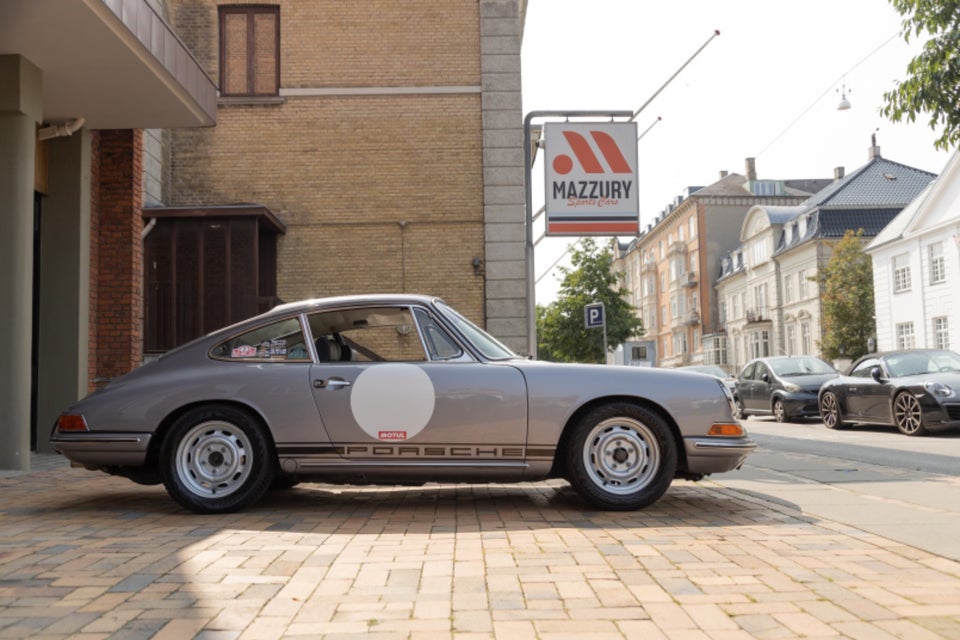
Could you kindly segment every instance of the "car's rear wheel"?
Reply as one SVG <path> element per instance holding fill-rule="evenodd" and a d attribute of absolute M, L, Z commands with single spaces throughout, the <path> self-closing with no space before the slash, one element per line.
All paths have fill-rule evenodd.
<path fill-rule="evenodd" d="M 162 478 L 168 493 L 182 506 L 198 513 L 224 513 L 239 510 L 259 500 L 269 487 L 274 477 L 275 460 L 269 443 L 258 421 L 243 409 L 222 405 L 209 405 L 193 409 L 179 418 L 165 436 L 161 449 Z"/>
<path fill-rule="evenodd" d="M 776 422 L 782 423 L 786 421 L 787 419 L 785 407 L 782 399 L 778 398 L 773 401 L 772 411 Z"/>
<path fill-rule="evenodd" d="M 914 436 L 925 435 L 927 431 L 923 423 L 923 416 L 922 409 L 918 400 L 913 394 L 906 392 L 902 392 L 895 397 L 894 402 L 894 420 L 897 427 L 903 434 Z"/>
<path fill-rule="evenodd" d="M 629 510 L 643 508 L 655 502 L 665 493 L 672 481 L 677 467 L 677 444 L 669 427 L 662 417 L 647 409 L 630 403 L 615 403 L 596 408 L 588 413 L 575 425 L 566 461 L 568 479 L 581 496 L 594 507 L 612 510 Z"/>
<path fill-rule="evenodd" d="M 825 426 L 830 429 L 842 429 L 846 427 L 842 417 L 839 399 L 833 392 L 825 392 L 820 400 L 820 412 L 822 421 Z"/>

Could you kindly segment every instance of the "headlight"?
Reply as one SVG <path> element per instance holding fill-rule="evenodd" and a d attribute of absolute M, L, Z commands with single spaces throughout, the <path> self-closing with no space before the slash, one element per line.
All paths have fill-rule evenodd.
<path fill-rule="evenodd" d="M 801 387 L 799 385 L 792 383 L 784 383 L 784 390 L 792 393 L 801 391 Z"/>
<path fill-rule="evenodd" d="M 954 393 L 951 387 L 942 383 L 935 381 L 925 381 L 923 384 L 925 390 L 933 396 L 943 398 L 953 396 Z"/>

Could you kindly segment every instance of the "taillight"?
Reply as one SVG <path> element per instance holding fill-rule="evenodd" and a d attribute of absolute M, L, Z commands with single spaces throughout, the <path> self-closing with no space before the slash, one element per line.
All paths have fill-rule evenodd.
<path fill-rule="evenodd" d="M 89 429 L 84 416 L 79 414 L 61 414 L 57 421 L 57 429 L 62 432 L 87 432 Z"/>

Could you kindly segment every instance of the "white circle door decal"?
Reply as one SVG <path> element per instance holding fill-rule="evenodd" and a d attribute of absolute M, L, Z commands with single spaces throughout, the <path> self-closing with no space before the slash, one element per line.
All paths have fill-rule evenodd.
<path fill-rule="evenodd" d="M 399 363 L 388 363 L 367 367 L 357 378 L 352 387 L 350 402 L 353 417 L 365 432 L 376 439 L 390 441 L 405 440 L 414 436 L 424 428 L 433 414 L 436 398 L 435 390 L 429 376 L 420 368 L 414 365 Z"/>

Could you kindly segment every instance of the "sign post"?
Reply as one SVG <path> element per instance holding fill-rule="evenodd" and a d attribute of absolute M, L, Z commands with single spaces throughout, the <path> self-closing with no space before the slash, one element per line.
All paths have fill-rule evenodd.
<path fill-rule="evenodd" d="M 584 306 L 585 328 L 589 329 L 596 328 L 602 328 L 603 332 L 603 363 L 606 363 L 608 345 L 607 344 L 607 336 L 605 316 L 605 307 L 603 302 L 589 304 Z"/>

